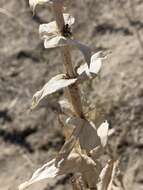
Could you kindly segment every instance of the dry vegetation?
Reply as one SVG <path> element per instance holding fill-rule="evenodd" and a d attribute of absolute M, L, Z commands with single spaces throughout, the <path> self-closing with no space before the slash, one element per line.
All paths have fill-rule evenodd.
<path fill-rule="evenodd" d="M 1 129 L 0 127 L 1 147 L 0 164 L 1 170 L 0 175 L 1 189 L 6 190 L 16 188 L 21 182 L 30 177 L 32 172 L 48 160 L 51 160 L 39 170 L 33 178 L 25 184 L 21 188 L 37 181 L 41 178 L 55 178 L 28 188 L 31 189 L 81 189 L 126 189 L 137 189 L 142 190 L 143 186 L 142 171 L 142 147 L 143 143 L 142 120 L 142 62 L 142 55 L 143 51 L 142 40 L 142 24 L 141 20 L 143 3 L 140 1 L 130 1 L 126 2 L 106 1 L 94 1 L 74 2 L 70 3 L 66 12 L 70 11 L 77 18 L 74 26 L 74 18 L 66 13 L 63 18 L 61 4 L 42 7 L 38 6 L 33 19 L 28 6 L 28 1 L 15 1 L 8 3 L 1 1 L 0 17 L 2 22 L 1 27 L 1 35 L 0 40 L 3 47 L 0 52 L 1 57 L 0 82 L 1 91 L 0 95 L 1 101 L 0 119 Z M 41 87 L 45 82 L 46 84 L 41 90 L 34 94 L 31 109 L 39 108 L 31 112 L 29 108 L 30 104 L 30 98 L 35 90 Z M 44 50 L 43 45 L 39 40 L 37 29 L 40 23 L 39 29 L 40 35 L 44 41 L 45 48 L 49 48 L 60 47 L 53 50 Z M 73 39 L 72 34 L 76 34 L 76 39 L 83 40 L 85 44 L 91 45 L 93 52 L 88 47 Z M 64 96 L 61 90 L 65 87 L 69 89 L 65 92 L 70 101 L 62 100 Z M 56 19 L 57 27 L 54 22 L 47 25 L 41 24 L 51 20 Z M 108 123 L 103 120 L 108 118 L 110 125 L 110 129 L 108 129 Z M 61 50 L 63 61 L 58 51 Z M 63 71 L 61 62 L 65 64 Z M 34 1 L 30 1 L 31 6 L 33 6 Z M 79 54 L 78 48 L 83 53 Z M 66 176 L 54 177 L 65 174 Z M 104 56 L 108 55 L 106 61 Z M 120 170 L 117 169 L 118 162 Z M 100 77 L 97 76 L 100 70 Z M 100 50 L 106 54 L 101 54 Z M 77 50 L 72 51 L 73 47 Z M 59 72 L 64 74 L 57 75 Z M 107 145 L 107 136 L 109 136 L 108 141 Z M 80 86 L 80 92 L 77 86 Z M 16 9 L 20 11 L 13 11 Z"/>

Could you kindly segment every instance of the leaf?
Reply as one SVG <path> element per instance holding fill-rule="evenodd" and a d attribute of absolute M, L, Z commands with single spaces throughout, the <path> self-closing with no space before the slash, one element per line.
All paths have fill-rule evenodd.
<path fill-rule="evenodd" d="M 24 183 L 19 186 L 19 190 L 22 190 L 26 188 L 34 183 L 45 179 L 52 178 L 57 177 L 55 176 L 62 175 L 68 173 L 70 173 L 74 167 L 74 165 L 75 161 L 74 156 L 71 161 L 68 157 L 72 150 L 75 143 L 76 138 L 72 136 L 68 141 L 66 141 L 64 145 L 58 155 L 57 158 L 52 160 L 48 162 L 40 168 L 36 170 L 30 179 Z M 73 163 L 71 168 L 71 164 L 72 160 L 73 160 L 74 163 Z M 66 168 L 67 170 L 64 169 Z M 76 171 L 76 168 L 75 169 Z"/>
<path fill-rule="evenodd" d="M 51 22 L 47 24 L 41 24 L 39 27 L 39 33 L 41 38 L 43 39 L 48 38 L 46 39 L 50 39 L 58 34 L 58 29 L 55 21 Z"/>
<path fill-rule="evenodd" d="M 80 144 L 82 148 L 88 150 L 86 151 L 90 151 L 94 149 L 98 146 L 105 147 L 107 143 L 108 135 L 108 133 L 109 123 L 106 121 L 101 124 L 97 130 L 93 122 L 91 122 L 85 119 L 79 118 L 75 116 L 76 117 L 68 117 L 68 119 L 65 115 L 63 118 L 62 116 L 62 122 L 63 122 L 69 126 L 74 126 L 76 129 L 74 133 L 74 135 L 78 137 L 79 139 Z"/>
<path fill-rule="evenodd" d="M 74 125 L 75 126 L 75 130 L 74 135 L 78 137 L 79 139 L 80 145 L 82 149 L 84 149 L 89 152 L 91 150 L 95 148 L 96 146 L 101 145 L 100 139 L 98 135 L 97 136 L 97 132 L 96 128 L 92 122 L 90 122 L 87 120 L 75 117 L 71 117 L 73 118 L 68 118 L 66 121 L 66 123 L 70 125 Z"/>
<path fill-rule="evenodd" d="M 29 0 L 29 4 L 31 9 L 33 10 L 33 14 L 34 14 L 36 6 L 38 5 L 42 5 L 48 3 L 48 4 L 59 3 L 57 4 L 61 3 L 61 4 L 67 0 Z"/>
<path fill-rule="evenodd" d="M 36 182 L 43 180 L 43 179 L 54 178 L 60 175 L 72 173 L 81 173 L 81 174 L 88 185 L 90 187 L 96 187 L 96 184 L 98 180 L 98 178 L 102 168 L 99 162 L 94 162 L 94 160 L 85 154 L 81 153 L 81 151 L 77 152 L 72 150 L 75 143 L 76 138 L 72 136 L 70 139 L 71 140 L 66 141 L 64 146 L 62 148 L 56 159 L 51 160 L 51 161 L 44 165 L 35 172 L 34 173 L 31 178 L 31 179 L 27 181 L 19 186 L 19 190 L 22 190 Z"/>
<path fill-rule="evenodd" d="M 42 99 L 51 94 L 59 90 L 69 86 L 75 83 L 77 79 L 75 78 L 71 79 L 67 79 L 66 76 L 67 75 L 61 74 L 58 75 L 54 77 L 50 80 L 49 79 L 49 83 L 48 81 L 41 90 L 36 92 L 33 97 L 32 100 L 32 104 L 31 109 L 34 109 L 39 103 Z"/>
<path fill-rule="evenodd" d="M 42 39 L 50 39 L 57 36 L 59 34 L 60 36 L 58 29 L 56 22 L 57 21 L 52 21 L 54 22 L 51 22 L 47 24 L 41 24 L 39 27 L 39 33 Z M 69 26 L 70 27 L 74 24 L 75 20 L 76 19 L 69 14 L 65 13 L 64 15 L 63 13 L 64 20 L 66 25 L 67 23 Z"/>
<path fill-rule="evenodd" d="M 90 61 L 89 66 L 87 63 L 80 65 L 77 69 L 77 73 L 79 76 L 79 80 L 81 81 L 85 80 L 89 78 L 92 79 L 92 78 L 97 76 L 101 69 L 102 65 L 102 60 L 103 58 L 101 56 L 101 52 L 98 52 L 94 54 L 90 57 Z"/>
<path fill-rule="evenodd" d="M 87 183 L 90 188 L 96 187 L 96 186 L 98 179 L 100 173 L 102 168 L 99 162 L 94 162 L 92 158 L 91 158 L 85 154 L 80 154 L 77 152 L 71 152 L 71 153 L 67 158 L 67 159 L 61 162 L 59 168 L 59 174 L 61 175 L 69 173 L 81 173 L 81 174 L 83 178 L 85 183 Z"/>
<path fill-rule="evenodd" d="M 76 47 L 77 48 L 82 52 L 85 59 L 88 65 L 90 64 L 91 54 L 91 50 L 87 45 L 83 44 L 82 43 L 78 41 L 67 37 L 61 36 L 61 35 L 57 28 L 56 23 L 55 21 L 48 24 L 44 24 L 40 25 L 39 29 L 39 33 L 42 39 L 44 39 L 44 47 L 47 48 L 52 48 L 66 46 Z M 74 18 L 67 14 L 66 13 L 65 19 L 67 19 L 67 23 L 71 23 L 70 26 L 74 23 Z M 71 18 L 68 21 L 68 19 L 70 16 Z"/>
<path fill-rule="evenodd" d="M 59 169 L 55 167 L 55 159 L 54 159 L 50 161 L 44 165 L 40 168 L 35 171 L 30 180 L 27 181 L 19 186 L 19 190 L 22 190 L 26 188 L 34 183 L 45 179 L 52 178 L 56 177 L 59 170 Z"/>
<path fill-rule="evenodd" d="M 29 3 L 30 7 L 33 11 L 34 14 L 35 9 L 38 4 L 41 5 L 45 4 L 46 3 L 50 3 L 53 1 L 49 0 L 29 0 Z"/>
<path fill-rule="evenodd" d="M 53 35 L 51 38 L 47 37 L 45 37 L 44 42 L 44 47 L 48 49 L 50 48 L 54 48 L 58 47 L 67 46 L 68 44 L 67 43 L 67 39 L 66 38 L 62 36 L 57 36 L 59 35 L 55 36 Z"/>
<path fill-rule="evenodd" d="M 89 66 L 90 73 L 97 74 L 98 74 L 100 70 L 102 65 L 102 61 L 104 58 L 102 56 L 102 52 L 100 51 L 96 53 L 91 56 L 90 67 Z"/>
<path fill-rule="evenodd" d="M 97 133 L 100 138 L 102 146 L 105 147 L 107 143 L 108 135 L 109 123 L 106 121 L 102 123 L 99 127 L 97 131 Z"/>
<path fill-rule="evenodd" d="M 115 171 L 117 167 L 118 163 L 118 161 L 110 160 L 102 170 L 100 174 L 100 182 L 98 184 L 98 188 L 96 189 L 101 190 L 111 190 L 113 179 L 115 175 Z"/>

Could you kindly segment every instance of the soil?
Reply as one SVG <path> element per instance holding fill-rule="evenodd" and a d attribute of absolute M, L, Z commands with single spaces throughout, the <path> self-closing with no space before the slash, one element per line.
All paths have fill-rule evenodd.
<path fill-rule="evenodd" d="M 30 107 L 32 95 L 44 85 L 50 78 L 56 74 L 61 73 L 62 69 L 62 61 L 58 50 L 44 50 L 42 41 L 39 39 L 38 28 L 39 24 L 51 21 L 53 18 L 50 8 L 38 7 L 35 16 L 33 17 L 28 5 L 28 0 L 14 0 L 10 1 L 0 0 L 0 42 L 1 46 L 0 51 L 0 190 L 12 190 L 17 189 L 18 185 L 29 178 L 34 170 L 55 156 L 64 142 L 64 138 L 59 124 L 56 112 L 56 102 L 63 97 L 63 92 L 59 92 L 42 103 L 35 111 L 31 112 Z M 76 23 L 73 29 L 76 38 L 92 47 L 93 51 L 103 50 L 107 54 L 108 58 L 103 67 L 100 78 L 96 79 L 90 84 L 88 82 L 82 87 L 82 91 L 88 99 L 96 109 L 92 110 L 91 115 L 96 124 L 100 123 L 102 119 L 107 119 L 110 123 L 110 127 L 116 130 L 109 140 L 110 150 L 119 158 L 121 172 L 124 176 L 124 183 L 127 190 L 143 190 L 143 119 L 142 115 L 143 111 L 143 29 L 143 0 L 126 0 L 122 1 L 116 0 L 79 0 L 71 2 L 68 8 L 70 12 L 76 19 Z M 71 189 L 69 177 L 65 176 L 51 181 L 38 184 L 29 188 L 36 190 L 58 190 Z M 73 61 L 76 64 L 81 61 L 81 54 L 73 51 Z"/>

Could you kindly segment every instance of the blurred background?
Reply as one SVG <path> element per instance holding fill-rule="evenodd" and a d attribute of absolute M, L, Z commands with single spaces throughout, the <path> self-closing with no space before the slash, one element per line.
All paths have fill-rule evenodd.
<path fill-rule="evenodd" d="M 62 60 L 58 50 L 45 50 L 42 42 L 39 37 L 38 30 L 39 24 L 48 22 L 53 20 L 52 11 L 47 7 L 38 7 L 33 18 L 28 4 L 28 0 L 14 0 L 8 1 L 4 0 L 0 0 L 0 190 L 16 190 L 18 185 L 29 178 L 35 169 L 36 169 L 55 156 L 64 142 L 64 138 L 58 120 L 56 102 L 63 97 L 63 92 L 57 93 L 45 101 L 34 111 L 30 112 L 31 99 L 34 93 L 38 90 L 54 75 L 62 72 Z M 110 123 L 110 127 L 116 130 L 109 140 L 110 154 L 119 157 L 121 173 L 124 174 L 124 182 L 127 190 L 143 190 L 143 104 L 143 0 L 79 0 L 71 2 L 68 8 L 69 12 L 76 18 L 76 23 L 73 29 L 73 32 L 76 38 L 92 47 L 94 52 L 101 50 L 107 53 L 108 58 L 103 67 L 100 78 L 93 80 L 92 83 L 87 82 L 81 88 L 81 93 L 83 98 L 83 102 L 87 102 L 95 108 L 87 114 L 97 125 L 107 118 Z M 68 176 L 52 180 L 50 183 L 45 182 L 29 188 L 36 190 L 70 190 L 71 188 Z M 73 64 L 77 64 L 83 60 L 78 51 L 72 53 Z"/>

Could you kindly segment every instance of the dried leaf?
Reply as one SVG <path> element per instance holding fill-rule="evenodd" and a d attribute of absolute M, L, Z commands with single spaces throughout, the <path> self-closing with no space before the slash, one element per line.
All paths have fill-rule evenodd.
<path fill-rule="evenodd" d="M 79 138 L 80 145 L 82 149 L 84 149 L 89 152 L 91 150 L 95 148 L 96 146 L 101 145 L 100 139 L 98 135 L 97 136 L 97 132 L 96 128 L 93 123 L 83 119 L 75 117 L 71 117 L 73 118 L 68 118 L 66 121 L 67 124 L 75 126 L 76 131 L 75 129 L 74 135 Z"/>
<path fill-rule="evenodd" d="M 49 0 L 29 0 L 29 3 L 30 7 L 33 11 L 34 14 L 35 9 L 38 4 L 41 5 L 46 3 L 50 3 L 53 1 Z"/>
<path fill-rule="evenodd" d="M 108 131 L 109 125 L 107 121 L 104 122 L 99 126 L 98 131 L 96 128 L 93 122 L 88 122 L 90 121 L 80 118 L 76 117 L 69 117 L 63 116 L 62 118 L 62 122 L 66 124 L 71 127 L 72 126 L 74 126 L 76 129 L 74 133 L 75 136 L 79 138 L 80 144 L 82 148 L 87 150 L 88 151 L 95 149 L 97 145 L 98 146 L 105 147 L 107 143 L 108 135 Z"/>
<path fill-rule="evenodd" d="M 88 65 L 90 64 L 91 54 L 91 50 L 87 45 L 83 44 L 82 43 L 75 40 L 67 37 L 61 36 L 60 32 L 59 32 L 55 21 L 48 24 L 44 24 L 40 25 L 39 29 L 39 33 L 42 39 L 44 39 L 44 47 L 47 48 L 53 48 L 57 47 L 68 46 L 77 47 L 83 54 L 86 61 Z M 68 24 L 70 28 L 74 23 L 75 21 L 75 18 L 68 14 L 64 14 L 65 24 Z"/>
<path fill-rule="evenodd" d="M 82 81 L 87 79 L 90 78 L 90 79 L 97 76 L 101 69 L 102 64 L 102 60 L 103 58 L 101 56 L 101 52 L 98 52 L 94 54 L 90 57 L 90 64 L 88 65 L 87 63 L 83 64 L 78 67 L 77 71 L 76 71 L 79 76 L 79 80 Z"/>
<path fill-rule="evenodd" d="M 49 36 L 49 39 L 52 39 L 50 38 L 58 35 L 59 34 L 60 36 L 58 29 L 56 22 L 57 21 L 52 21 L 54 22 L 51 22 L 47 24 L 41 24 L 39 28 L 39 33 L 42 39 L 48 38 Z M 64 20 L 66 25 L 67 23 L 69 26 L 70 27 L 74 24 L 75 20 L 76 19 L 69 14 L 65 13 L 64 15 L 63 13 Z"/>
<path fill-rule="evenodd" d="M 41 38 L 43 39 L 47 38 L 48 39 L 54 38 L 53 37 L 58 35 L 59 31 L 58 33 L 58 29 L 55 21 L 54 21 L 52 22 L 51 22 L 47 24 L 41 24 L 39 27 L 39 33 Z"/>
<path fill-rule="evenodd" d="M 92 55 L 90 63 L 90 68 L 89 66 L 90 72 L 90 73 L 97 74 L 98 74 L 101 68 L 102 64 L 102 60 L 104 59 L 101 51 L 98 52 Z"/>
<path fill-rule="evenodd" d="M 97 131 L 97 133 L 100 138 L 102 146 L 105 147 L 107 143 L 108 135 L 109 123 L 106 121 L 102 123 L 99 127 Z"/>
<path fill-rule="evenodd" d="M 31 109 L 34 109 L 42 99 L 51 94 L 61 89 L 71 85 L 75 83 L 77 79 L 75 78 L 71 79 L 67 79 L 65 75 L 64 74 L 60 74 L 52 78 L 49 82 L 45 84 L 43 88 L 39 91 L 37 91 L 34 95 L 32 100 L 32 104 Z"/>
<path fill-rule="evenodd" d="M 65 143 L 58 155 L 57 158 L 50 161 L 44 165 L 40 168 L 35 171 L 30 180 L 27 181 L 19 186 L 19 190 L 22 190 L 26 188 L 36 182 L 40 181 L 44 179 L 53 178 L 59 175 L 60 175 L 72 172 L 71 171 L 73 167 L 74 170 L 73 164 L 71 168 L 71 166 L 72 160 L 71 162 L 70 157 L 68 158 L 69 155 L 71 151 L 72 150 L 75 143 L 76 138 L 72 136 L 69 140 L 65 142 Z M 73 159 L 72 157 L 73 162 L 75 162 L 75 160 L 73 156 L 72 155 Z M 65 169 L 66 167 L 67 169 L 67 170 Z M 75 169 L 76 171 L 76 168 Z"/>
<path fill-rule="evenodd" d="M 33 175 L 31 179 L 24 183 L 20 185 L 19 190 L 22 190 L 36 182 L 44 179 L 53 178 L 60 175 L 71 173 L 81 173 L 81 174 L 88 185 L 90 187 L 96 187 L 96 184 L 98 180 L 98 177 L 101 171 L 101 166 L 99 162 L 94 162 L 94 160 L 86 155 L 87 154 L 83 154 L 76 152 L 71 152 L 75 142 L 75 139 L 72 135 L 72 138 L 68 141 L 67 141 L 58 155 L 58 157 L 57 158 L 52 160 L 37 170 L 36 171 Z"/>
<path fill-rule="evenodd" d="M 60 163 L 59 172 L 60 176 L 61 175 L 68 173 L 81 173 L 82 176 L 84 180 L 88 185 L 91 188 L 96 187 L 96 186 L 98 179 L 100 173 L 102 168 L 99 162 L 94 162 L 91 158 L 84 154 L 75 153 L 72 152 L 68 157 L 67 159 Z"/>
<path fill-rule="evenodd" d="M 45 37 L 44 42 L 44 47 L 48 49 L 51 48 L 61 47 L 64 46 L 69 45 L 67 43 L 67 39 L 65 37 L 61 36 L 52 36 L 51 38 L 47 37 Z"/>
<path fill-rule="evenodd" d="M 50 161 L 44 165 L 40 168 L 35 171 L 30 180 L 27 181 L 19 186 L 19 190 L 22 190 L 26 188 L 34 183 L 45 179 L 52 178 L 56 177 L 58 173 L 59 169 L 55 167 L 55 159 L 54 159 Z"/>
<path fill-rule="evenodd" d="M 48 4 L 57 3 L 55 2 L 60 3 L 62 3 L 66 1 L 64 0 L 29 0 L 29 3 L 30 7 L 33 11 L 34 14 L 35 10 L 35 9 L 37 5 L 42 5 L 48 3 Z"/>
<path fill-rule="evenodd" d="M 115 175 L 115 173 L 118 163 L 118 161 L 116 161 L 110 160 L 102 170 L 100 174 L 100 182 L 98 184 L 98 188 L 96 189 L 101 190 L 111 190 L 113 179 Z"/>

